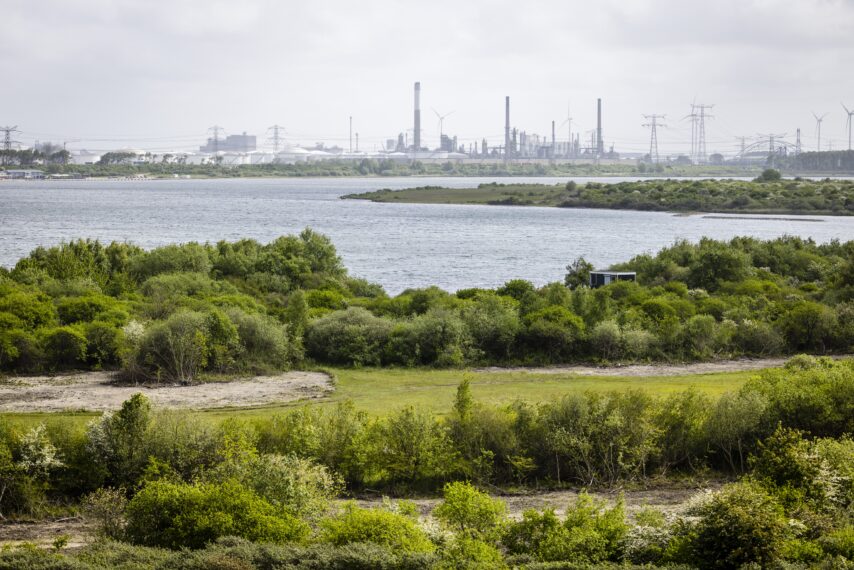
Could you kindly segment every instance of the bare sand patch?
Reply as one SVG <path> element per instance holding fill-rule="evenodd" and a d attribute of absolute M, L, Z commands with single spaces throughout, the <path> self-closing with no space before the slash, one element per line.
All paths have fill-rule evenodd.
<path fill-rule="evenodd" d="M 783 366 L 788 358 L 773 358 L 751 359 L 743 359 L 677 364 L 653 364 L 614 366 L 571 365 L 563 366 L 533 367 L 489 367 L 478 369 L 479 372 L 527 372 L 541 374 L 572 374 L 584 376 L 612 376 L 635 377 L 658 376 L 678 376 L 696 374 L 708 374 L 757 370 Z"/>
<path fill-rule="evenodd" d="M 683 486 L 669 485 L 638 489 L 622 490 L 618 488 L 600 491 L 592 491 L 588 494 L 594 498 L 604 500 L 612 506 L 622 494 L 625 501 L 627 515 L 632 516 L 641 509 L 651 507 L 671 516 L 682 514 L 689 504 L 691 497 L 705 492 L 718 490 L 723 485 L 721 481 L 699 481 Z M 579 490 L 558 490 L 506 495 L 496 494 L 491 495 L 500 499 L 507 505 L 507 514 L 514 519 L 521 519 L 523 512 L 529 509 L 541 510 L 552 507 L 559 516 L 566 515 L 566 508 L 578 498 Z M 412 500 L 423 517 L 429 516 L 433 509 L 442 501 L 438 498 L 422 498 Z M 356 500 L 359 505 L 365 507 L 375 507 L 382 503 L 380 496 Z"/>
<path fill-rule="evenodd" d="M 90 372 L 49 376 L 9 377 L 0 386 L 0 412 L 21 412 L 94 411 L 116 410 L 135 393 L 144 393 L 155 407 L 198 409 L 257 406 L 323 397 L 333 389 L 331 378 L 326 373 L 293 371 L 273 376 L 260 376 L 185 386 L 177 385 L 116 385 L 110 372 Z"/>

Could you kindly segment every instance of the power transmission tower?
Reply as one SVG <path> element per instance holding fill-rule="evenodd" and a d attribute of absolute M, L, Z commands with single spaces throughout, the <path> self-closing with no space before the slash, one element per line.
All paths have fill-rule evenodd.
<path fill-rule="evenodd" d="M 6 166 L 10 158 L 12 148 L 12 144 L 19 142 L 12 139 L 12 134 L 22 132 L 18 130 L 16 126 L 11 126 L 0 127 L 0 131 L 3 131 L 4 135 L 3 142 L 3 151 L 4 151 L 2 163 Z"/>
<path fill-rule="evenodd" d="M 691 154 L 692 162 L 699 164 L 704 164 L 707 160 L 705 121 L 708 118 L 713 118 L 713 116 L 705 111 L 713 109 L 714 105 L 699 104 L 691 103 L 691 113 L 683 119 L 691 119 L 692 124 L 691 145 Z"/>
<path fill-rule="evenodd" d="M 796 141 L 795 154 L 796 156 L 800 154 L 801 152 L 801 129 L 797 127 L 796 136 Z"/>
<path fill-rule="evenodd" d="M 219 140 L 220 142 L 219 136 L 221 132 L 224 132 L 224 129 L 220 126 L 214 125 L 207 130 L 213 133 L 212 141 L 213 143 L 213 153 L 217 156 L 219 149 Z"/>
<path fill-rule="evenodd" d="M 746 141 L 747 137 L 742 136 L 737 138 L 740 142 L 740 152 L 739 156 L 743 159 L 746 152 Z"/>
<path fill-rule="evenodd" d="M 658 119 L 663 119 L 667 116 L 665 115 L 650 114 L 652 115 L 642 115 L 649 122 L 642 125 L 642 126 L 651 128 L 650 137 L 650 149 L 649 154 L 651 162 L 656 164 L 659 163 L 659 156 L 657 134 L 657 127 L 666 127 L 666 125 L 658 123 Z"/>
<path fill-rule="evenodd" d="M 280 133 L 285 128 L 277 124 L 275 124 L 267 129 L 268 132 L 272 131 L 272 135 L 271 139 L 273 143 L 275 152 L 279 152 L 280 145 L 283 138 Z"/>
<path fill-rule="evenodd" d="M 817 151 L 821 153 L 821 126 L 822 122 L 827 115 L 827 113 L 823 114 L 820 118 L 814 111 L 813 114 L 816 122 L 817 144 Z"/>
<path fill-rule="evenodd" d="M 848 140 L 848 151 L 852 150 L 852 116 L 854 116 L 854 111 L 849 110 L 843 103 L 842 105 L 847 115 Z"/>
<path fill-rule="evenodd" d="M 777 153 L 777 149 L 775 145 L 775 141 L 786 136 L 786 133 L 776 134 L 758 134 L 760 140 L 767 139 L 769 145 L 768 149 L 770 162 L 770 166 L 774 166 L 774 159 Z"/>
<path fill-rule="evenodd" d="M 682 120 L 691 119 L 691 144 L 689 156 L 692 162 L 694 161 L 696 154 L 696 140 L 698 116 L 696 112 L 696 107 L 695 102 L 691 102 L 691 113 L 685 116 Z"/>

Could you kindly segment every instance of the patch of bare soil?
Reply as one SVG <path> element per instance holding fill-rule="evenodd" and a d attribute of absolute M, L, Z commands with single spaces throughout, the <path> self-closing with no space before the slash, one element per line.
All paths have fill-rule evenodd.
<path fill-rule="evenodd" d="M 596 366 L 574 365 L 546 367 L 512 367 L 508 368 L 492 367 L 484 368 L 477 370 L 483 372 L 525 372 L 543 374 L 574 374 L 584 376 L 620 376 L 631 377 L 654 376 L 677 376 L 693 374 L 705 374 L 748 371 L 782 366 L 786 362 L 787 358 L 776 358 L 748 359 L 714 361 L 679 364 L 654 364 L 615 366 Z"/>
<path fill-rule="evenodd" d="M 683 512 L 692 497 L 699 494 L 719 489 L 723 483 L 716 481 L 705 483 L 701 486 L 667 487 L 623 491 L 627 514 L 631 516 L 642 508 L 651 507 L 659 510 L 668 515 L 677 515 Z M 566 509 L 578 496 L 579 492 L 575 490 L 562 490 L 515 495 L 492 495 L 506 502 L 508 515 L 512 518 L 520 519 L 524 511 L 530 509 L 541 510 L 552 507 L 559 516 L 565 515 Z M 422 516 L 429 516 L 435 506 L 441 501 L 437 498 L 413 500 Z M 622 491 L 615 489 L 601 492 L 589 492 L 592 497 L 605 500 L 609 504 L 614 504 Z M 378 497 L 361 499 L 357 501 L 362 507 L 377 507 L 383 500 Z"/>
<path fill-rule="evenodd" d="M 0 384 L 0 412 L 103 411 L 114 410 L 134 394 L 140 392 L 146 395 L 155 407 L 201 409 L 255 406 L 323 397 L 333 389 L 331 378 L 325 373 L 293 371 L 273 376 L 262 376 L 186 386 L 174 385 L 146 385 L 132 386 L 115 384 L 112 374 L 107 372 L 96 372 L 51 376 L 11 377 Z"/>
<path fill-rule="evenodd" d="M 92 524 L 81 518 L 71 518 L 33 522 L 13 522 L 5 521 L 0 524 L 0 546 L 15 546 L 24 543 L 31 543 L 43 548 L 51 548 L 57 539 L 67 539 L 64 549 L 77 549 L 89 544 L 95 539 L 95 531 Z"/>
<path fill-rule="evenodd" d="M 26 542 L 35 544 L 43 548 L 51 548 L 56 538 L 65 537 L 69 540 L 64 548 L 73 549 L 79 548 L 94 541 L 96 532 L 93 524 L 85 519 L 76 517 L 64 519 L 33 522 L 0 522 L 0 547 L 8 545 L 13 546 Z M 684 511 L 692 497 L 698 494 L 719 489 L 723 483 L 711 480 L 700 485 L 680 487 L 667 486 L 640 490 L 629 490 L 624 492 L 627 513 L 630 517 L 643 507 L 654 507 L 669 516 L 678 515 Z M 494 495 L 506 503 L 509 517 L 520 520 L 524 510 L 554 508 L 559 517 L 565 515 L 566 508 L 579 496 L 577 491 L 566 490 L 516 495 Z M 432 498 L 413 500 L 422 516 L 426 519 L 441 499 Z M 595 498 L 605 500 L 612 505 L 620 494 L 619 490 L 590 493 Z M 383 500 L 378 496 L 374 498 L 363 498 L 356 501 L 360 506 L 370 508 L 379 507 Z"/>

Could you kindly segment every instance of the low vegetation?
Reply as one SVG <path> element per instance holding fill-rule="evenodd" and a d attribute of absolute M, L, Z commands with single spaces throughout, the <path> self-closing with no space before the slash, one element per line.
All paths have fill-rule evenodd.
<path fill-rule="evenodd" d="M 0 419 L 0 516 L 18 520 L 83 514 L 99 528 L 100 541 L 70 554 L 25 547 L 0 552 L 0 568 L 539 568 L 649 565 L 723 568 L 852 564 L 854 360 L 798 355 L 783 368 L 731 380 L 730 389 L 609 390 L 604 386 L 548 392 L 545 378 L 537 398 L 492 401 L 483 375 L 518 383 L 518 377 L 457 372 L 463 365 L 713 359 L 725 356 L 848 351 L 854 338 L 854 242 L 819 244 L 794 238 L 681 243 L 617 266 L 638 272 L 638 281 L 587 289 L 589 266 L 583 259 L 570 264 L 565 282 L 539 287 L 513 280 L 494 290 L 410 290 L 390 298 L 380 287 L 347 275 L 329 240 L 308 230 L 264 245 L 250 240 L 169 246 L 146 251 L 128 244 L 77 241 L 36 251 L 0 276 L 0 367 L 13 374 L 111 368 L 128 381 L 180 383 L 315 364 L 341 366 L 340 402 L 244 415 L 201 415 L 153 408 L 145 396 L 137 393 L 116 412 L 91 417 L 87 423 L 61 415 Z M 483 491 L 640 485 L 667 477 L 726 479 L 732 483 L 689 504 L 681 515 L 651 511 L 628 515 L 621 501 L 605 504 L 583 494 L 560 515 L 548 508 L 509 518 L 503 501 Z M 356 405 L 360 383 L 385 380 L 390 393 L 398 376 L 417 366 L 425 378 L 435 366 L 448 385 L 429 405 L 403 405 L 377 397 L 374 414 Z M 442 493 L 443 501 L 428 515 L 402 500 L 371 508 L 338 500 L 376 491 L 391 496 Z M 361 367 L 396 365 L 377 372 Z"/>
<path fill-rule="evenodd" d="M 461 367 L 470 365 L 557 364 L 580 362 L 674 361 L 848 351 L 854 340 L 854 242 L 821 244 L 789 237 L 766 241 L 743 237 L 724 242 L 705 239 L 696 244 L 680 242 L 653 255 L 643 254 L 614 268 L 637 271 L 638 282 L 621 282 L 593 290 L 585 286 L 591 265 L 580 258 L 570 265 L 564 282 L 538 287 L 519 279 L 493 290 L 465 289 L 452 294 L 434 287 L 408 290 L 392 298 L 376 285 L 348 275 L 328 238 L 307 230 L 263 245 L 253 240 L 164 246 L 147 252 L 130 244 L 82 240 L 35 250 L 10 270 L 0 269 L 0 371 L 19 374 L 68 370 L 117 370 L 126 381 L 190 383 L 212 376 L 262 373 L 311 364 L 335 366 Z"/>
<path fill-rule="evenodd" d="M 365 199 L 377 202 L 549 206 L 569 208 L 596 208 L 683 212 L 724 212 L 766 214 L 807 214 L 854 215 L 854 180 L 782 180 L 778 171 L 767 170 L 754 181 L 726 180 L 682 180 L 674 179 L 611 183 L 591 182 L 584 184 L 569 183 L 556 185 L 483 183 L 476 188 L 458 189 L 435 187 L 422 187 L 403 190 L 387 190 L 344 196 L 350 199 Z"/>
<path fill-rule="evenodd" d="M 97 525 L 101 540 L 67 555 L 25 546 L 0 552 L 0 568 L 517 568 L 672 566 L 739 569 L 746 564 L 800 568 L 848 567 L 853 561 L 851 516 L 854 487 L 854 361 L 798 356 L 781 369 L 760 373 L 739 389 L 714 400 L 691 390 L 660 398 L 639 392 L 575 394 L 539 405 L 518 403 L 497 407 L 476 401 L 466 380 L 458 385 L 452 409 L 443 418 L 408 406 L 373 419 L 346 402 L 331 408 L 308 406 L 250 422 L 228 419 L 214 425 L 184 414 L 152 409 L 141 393 L 81 429 L 60 419 L 23 430 L 8 422 L 0 425 L 0 510 L 5 518 L 35 517 L 78 510 Z M 700 475 L 731 479 L 719 491 L 702 493 L 677 513 L 666 513 L 647 507 L 629 515 L 621 498 L 608 504 L 582 493 L 559 515 L 551 509 L 525 511 L 520 518 L 509 517 L 504 501 L 483 491 L 513 487 L 596 487 L 643 483 L 666 476 L 690 477 Z M 427 515 L 403 499 L 371 508 L 333 500 L 368 489 L 395 495 L 416 492 L 439 492 L 443 499 Z"/>

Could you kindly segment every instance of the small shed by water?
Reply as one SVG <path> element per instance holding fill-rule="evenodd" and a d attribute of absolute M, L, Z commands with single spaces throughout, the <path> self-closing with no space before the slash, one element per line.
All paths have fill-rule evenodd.
<path fill-rule="evenodd" d="M 589 283 L 591 288 L 597 288 L 618 281 L 636 281 L 636 272 L 599 271 L 590 271 L 590 281 Z"/>

